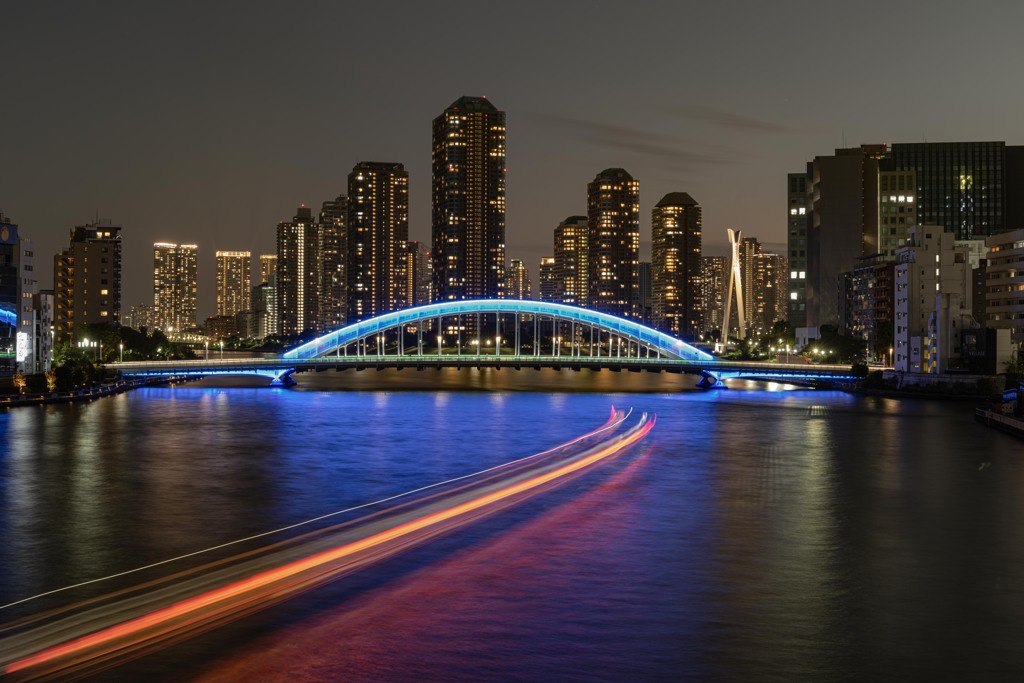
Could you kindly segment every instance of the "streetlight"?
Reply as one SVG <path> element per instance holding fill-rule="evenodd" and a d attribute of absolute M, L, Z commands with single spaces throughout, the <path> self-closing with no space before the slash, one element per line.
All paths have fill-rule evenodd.
<path fill-rule="evenodd" d="M 889 351 L 889 367 L 894 367 L 893 365 L 894 361 L 893 356 L 894 348 L 890 346 Z"/>
<path fill-rule="evenodd" d="M 220 359 L 223 360 L 223 355 L 224 341 L 220 339 Z"/>
<path fill-rule="evenodd" d="M 119 348 L 119 362 L 123 362 L 123 352 L 124 346 L 123 342 L 122 342 L 118 344 Z"/>
<path fill-rule="evenodd" d="M 208 338 L 205 342 L 205 345 L 204 360 L 208 360 L 209 358 L 208 354 L 209 346 L 209 341 Z"/>

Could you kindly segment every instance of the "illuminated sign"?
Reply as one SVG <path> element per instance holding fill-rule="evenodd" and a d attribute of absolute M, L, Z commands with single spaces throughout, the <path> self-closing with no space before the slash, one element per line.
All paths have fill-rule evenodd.
<path fill-rule="evenodd" d="M 30 349 L 29 344 L 28 334 L 24 332 L 18 332 L 16 335 L 16 362 L 21 363 L 25 361 L 29 354 Z"/>

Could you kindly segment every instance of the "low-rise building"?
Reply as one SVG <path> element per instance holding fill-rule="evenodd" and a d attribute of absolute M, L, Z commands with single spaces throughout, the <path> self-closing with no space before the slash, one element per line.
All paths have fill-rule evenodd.
<path fill-rule="evenodd" d="M 906 245 L 898 249 L 895 270 L 894 368 L 899 372 L 942 373 L 959 364 L 962 345 L 961 330 L 974 326 L 971 310 L 971 247 L 955 240 L 955 234 L 937 225 L 912 226 Z"/>
<path fill-rule="evenodd" d="M 1024 228 L 988 237 L 985 242 L 988 249 L 987 267 L 985 272 L 986 284 L 986 326 L 996 329 L 1009 329 L 1012 341 L 1019 346 L 1024 344 Z"/>

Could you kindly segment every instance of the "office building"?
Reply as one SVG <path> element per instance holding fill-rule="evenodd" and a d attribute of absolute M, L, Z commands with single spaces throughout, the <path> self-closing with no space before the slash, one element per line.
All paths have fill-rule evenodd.
<path fill-rule="evenodd" d="M 804 327 L 807 323 L 807 303 L 806 290 L 808 237 L 812 219 L 812 195 L 808 181 L 808 171 L 800 173 L 790 173 L 787 177 L 788 194 L 787 199 L 788 221 L 788 231 L 787 244 L 790 273 L 788 286 L 787 319 L 792 327 Z"/>
<path fill-rule="evenodd" d="M 886 153 L 885 145 L 865 145 L 856 148 L 836 149 L 834 156 L 817 156 L 811 165 L 811 188 L 813 203 L 813 214 L 807 240 L 806 301 L 806 325 L 813 327 L 840 324 L 840 275 L 853 269 L 858 258 L 878 253 L 879 161 Z"/>
<path fill-rule="evenodd" d="M 703 304 L 701 285 L 701 206 L 686 192 L 674 192 L 664 196 L 652 210 L 652 281 L 653 314 L 656 325 L 673 335 L 682 339 L 693 340 L 700 335 Z"/>
<path fill-rule="evenodd" d="M 435 300 L 442 301 L 464 299 L 497 298 L 503 296 L 505 256 L 505 115 L 484 97 L 460 97 L 433 120 L 432 175 L 432 257 Z"/>
<path fill-rule="evenodd" d="M 638 271 L 640 242 L 639 219 L 639 185 L 625 169 L 611 168 L 600 172 L 588 186 L 588 307 L 601 312 L 624 317 L 638 317 L 638 302 L 639 292 Z"/>
<path fill-rule="evenodd" d="M 278 334 L 285 336 L 294 336 L 315 330 L 318 322 L 318 295 L 320 282 L 319 245 L 318 227 L 312 215 L 311 209 L 303 205 L 298 208 L 292 220 L 277 223 L 276 301 Z"/>
<path fill-rule="evenodd" d="M 1005 329 L 1010 330 L 1011 339 L 1020 349 L 1024 342 L 1024 228 L 990 236 L 985 240 L 988 251 L 985 270 L 986 293 L 985 312 L 987 327 L 998 330 Z"/>
<path fill-rule="evenodd" d="M 348 176 L 349 204 L 347 228 L 346 263 L 347 321 L 351 323 L 403 308 L 407 306 L 408 198 L 408 174 L 401 163 L 360 162 Z"/>
<path fill-rule="evenodd" d="M 218 316 L 234 316 L 242 312 L 251 310 L 251 251 L 216 251 L 217 302 L 216 310 Z"/>
<path fill-rule="evenodd" d="M 154 243 L 154 312 L 157 326 L 166 333 L 168 337 L 178 337 L 185 331 L 196 327 L 197 293 L 198 287 L 197 244 Z"/>
<path fill-rule="evenodd" d="M 795 326 L 804 323 L 813 326 L 837 322 L 839 307 L 837 292 L 841 289 L 837 274 L 852 271 L 858 258 L 880 254 L 889 260 L 908 239 L 910 225 L 939 225 L 960 240 L 982 239 L 1024 224 L 1024 146 L 1008 146 L 1004 142 L 984 141 L 980 142 L 901 143 L 836 150 L 834 156 L 814 158 L 803 177 L 812 208 L 807 208 L 808 226 L 801 225 L 802 192 L 800 174 L 790 174 L 790 223 L 789 246 L 790 270 L 806 274 L 806 280 L 790 278 L 790 320 Z M 806 306 L 806 319 L 798 317 L 802 306 Z M 806 252 L 807 263 L 800 261 Z"/>
<path fill-rule="evenodd" d="M 98 221 L 71 229 L 70 246 L 54 258 L 55 338 L 58 342 L 71 340 L 77 327 L 84 324 L 109 323 L 118 327 L 121 316 L 121 227 L 106 221 Z"/>
<path fill-rule="evenodd" d="M 345 242 L 347 237 L 348 199 L 345 195 L 340 195 L 333 200 L 324 201 L 319 217 L 320 285 L 319 295 L 320 317 L 318 328 L 321 332 L 331 331 L 342 327 L 346 321 L 347 304 L 346 299 L 345 256 Z"/>
<path fill-rule="evenodd" d="M 556 227 L 554 234 L 554 277 L 556 284 L 555 298 L 563 303 L 584 307 L 587 307 L 588 287 L 587 275 L 588 267 L 587 251 L 588 247 L 588 222 L 586 216 L 569 216 Z"/>
<path fill-rule="evenodd" d="M 912 171 L 889 171 L 881 170 L 879 174 L 879 224 L 878 253 L 885 259 L 894 260 L 896 251 L 905 244 L 909 236 L 911 226 L 917 224 L 916 213 L 916 198 L 917 190 L 916 173 Z M 872 254 L 864 254 L 863 257 L 870 258 Z"/>
<path fill-rule="evenodd" d="M 1008 230 L 1015 226 L 1008 218 L 1024 218 L 1019 215 L 1024 178 L 1012 172 L 1020 166 L 1020 157 L 1024 148 L 1007 146 L 1004 141 L 980 141 L 982 142 L 899 143 L 891 145 L 891 155 L 882 163 L 885 170 L 911 172 L 915 175 L 916 189 L 914 223 L 939 225 L 954 232 L 958 240 L 980 239 Z"/>

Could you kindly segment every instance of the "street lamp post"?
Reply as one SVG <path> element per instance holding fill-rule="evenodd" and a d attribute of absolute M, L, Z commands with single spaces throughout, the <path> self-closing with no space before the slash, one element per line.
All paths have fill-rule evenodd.
<path fill-rule="evenodd" d="M 220 339 L 220 359 L 223 360 L 223 355 L 224 341 Z"/>
<path fill-rule="evenodd" d="M 123 362 L 123 353 L 124 345 L 122 341 L 118 346 L 119 346 L 119 362 Z"/>
<path fill-rule="evenodd" d="M 209 358 L 209 341 L 207 338 L 204 343 L 205 348 L 204 355 L 204 360 L 208 360 Z"/>

